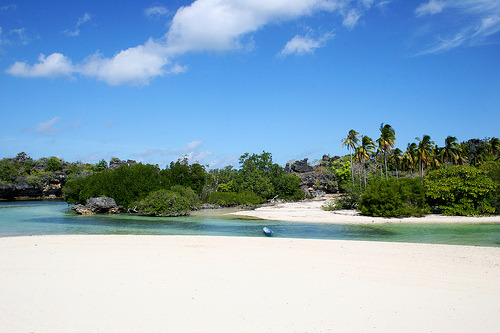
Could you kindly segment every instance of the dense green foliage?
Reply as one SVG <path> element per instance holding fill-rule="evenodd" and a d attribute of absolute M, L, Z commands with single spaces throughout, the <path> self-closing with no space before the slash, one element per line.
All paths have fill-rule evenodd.
<path fill-rule="evenodd" d="M 190 204 L 189 199 L 176 192 L 165 190 L 163 189 L 149 193 L 145 198 L 134 203 L 134 205 L 139 213 L 146 215 L 157 216 L 162 216 L 166 217 L 171 216 L 179 216 L 188 215 L 190 211 Z"/>
<path fill-rule="evenodd" d="M 259 196 L 255 193 L 248 191 L 241 192 L 211 192 L 208 196 L 206 202 L 212 204 L 219 205 L 224 207 L 240 205 L 257 205 L 262 204 L 266 200 Z"/>
<path fill-rule="evenodd" d="M 485 171 L 488 177 L 493 180 L 494 184 L 494 189 L 491 194 L 491 206 L 495 209 L 495 213 L 500 213 L 500 161 L 492 161 L 484 163 L 480 168 Z"/>
<path fill-rule="evenodd" d="M 241 169 L 237 170 L 230 167 L 222 169 L 211 170 L 209 173 L 210 177 L 209 186 L 214 192 L 232 192 L 232 195 L 216 195 L 212 194 L 211 199 L 213 201 L 214 197 L 225 198 L 233 205 L 242 198 L 251 197 L 239 194 L 245 192 L 255 193 L 257 197 L 267 200 L 274 198 L 278 198 L 288 200 L 299 200 L 304 198 L 304 193 L 299 189 L 300 179 L 298 176 L 284 173 L 284 169 L 280 166 L 272 161 L 272 154 L 265 152 L 261 154 L 243 154 L 240 158 Z M 255 204 L 256 197 L 252 197 L 250 201 L 240 203 L 243 204 Z"/>
<path fill-rule="evenodd" d="M 373 216 L 393 217 L 416 216 L 422 215 L 429 212 L 429 208 L 425 200 L 425 189 L 420 180 L 418 179 L 402 178 L 404 179 L 390 179 L 386 181 L 374 181 L 369 184 L 361 197 L 358 208 L 363 214 Z"/>
<path fill-rule="evenodd" d="M 160 169 L 156 166 L 138 163 L 130 166 L 124 165 L 113 171 L 109 169 L 84 178 L 80 178 L 68 182 L 64 188 L 63 192 L 64 198 L 68 203 L 84 202 L 91 197 L 104 196 L 108 196 L 114 198 L 117 203 L 125 207 L 130 207 L 132 202 L 136 201 L 145 197 L 151 192 L 161 189 L 163 184 L 160 180 Z"/>
<path fill-rule="evenodd" d="M 447 215 L 467 215 L 490 214 L 495 211 L 492 200 L 495 192 L 495 184 L 493 180 L 487 176 L 486 172 L 477 168 L 470 166 L 451 166 L 444 169 L 429 171 L 425 179 L 426 193 L 431 205 L 436 205 Z"/>
<path fill-rule="evenodd" d="M 188 200 L 190 209 L 192 210 L 196 210 L 201 208 L 201 205 L 199 196 L 192 188 L 183 186 L 181 185 L 175 185 L 170 188 L 170 191 L 177 193 Z"/>

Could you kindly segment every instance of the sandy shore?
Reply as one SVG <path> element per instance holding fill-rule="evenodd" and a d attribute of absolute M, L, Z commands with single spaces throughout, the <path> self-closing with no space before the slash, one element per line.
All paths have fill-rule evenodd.
<path fill-rule="evenodd" d="M 363 216 L 353 210 L 325 211 L 320 208 L 325 203 L 325 199 L 287 203 L 283 203 L 261 207 L 254 210 L 234 212 L 229 214 L 235 215 L 252 217 L 269 220 L 278 221 L 303 222 L 320 223 L 345 224 L 364 224 L 403 223 L 500 223 L 500 216 L 482 217 L 470 217 L 456 216 L 430 215 L 422 217 L 396 218 L 387 218 Z"/>
<path fill-rule="evenodd" d="M 150 236 L 67 236 L 55 236 L 0 238 L 0 332 L 290 332 L 357 332 L 364 331 L 399 332 L 497 332 L 500 325 L 500 248 L 493 248 L 441 245 L 347 241 L 222 237 Z"/>

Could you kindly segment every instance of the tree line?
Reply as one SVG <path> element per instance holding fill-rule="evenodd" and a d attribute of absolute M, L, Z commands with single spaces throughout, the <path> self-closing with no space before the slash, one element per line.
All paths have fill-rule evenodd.
<path fill-rule="evenodd" d="M 398 216 L 421 215 L 434 210 L 450 215 L 468 215 L 499 213 L 500 184 L 500 140 L 495 137 L 482 140 L 474 139 L 459 143 L 456 137 L 448 136 L 445 140 L 443 146 L 439 146 L 427 135 L 415 138 L 415 142 L 408 143 L 405 152 L 395 147 L 397 137 L 394 129 L 388 124 L 381 124 L 379 137 L 375 140 L 354 130 L 350 130 L 346 137 L 341 140 L 342 146 L 349 150 L 351 175 L 351 186 L 347 188 L 346 194 L 336 204 L 330 205 L 325 209 L 356 208 L 366 215 L 379 216 Z"/>

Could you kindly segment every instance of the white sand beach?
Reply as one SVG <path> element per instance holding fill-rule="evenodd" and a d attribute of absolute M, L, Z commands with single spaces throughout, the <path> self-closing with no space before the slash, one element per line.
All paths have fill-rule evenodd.
<path fill-rule="evenodd" d="M 372 224 L 395 223 L 475 223 L 500 223 L 500 216 L 475 217 L 463 216 L 448 216 L 431 214 L 423 217 L 393 218 L 388 218 L 364 216 L 353 210 L 325 211 L 320 208 L 330 197 L 321 199 L 307 200 L 296 202 L 279 203 L 271 205 L 265 205 L 254 210 L 233 212 L 232 215 L 253 217 L 263 219 L 277 221 L 322 223 L 343 224 Z"/>
<path fill-rule="evenodd" d="M 171 236 L 64 236 L 0 237 L 0 332 L 340 332 L 497 332 L 500 325 L 500 248 L 419 244 L 349 241 L 260 238 Z"/>

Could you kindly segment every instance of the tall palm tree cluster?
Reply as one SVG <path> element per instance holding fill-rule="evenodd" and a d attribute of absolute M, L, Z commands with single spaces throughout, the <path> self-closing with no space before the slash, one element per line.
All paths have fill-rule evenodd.
<path fill-rule="evenodd" d="M 352 181 L 354 186 L 355 172 L 357 172 L 360 188 L 363 182 L 365 187 L 367 183 L 367 170 L 380 170 L 380 178 L 388 179 L 389 173 L 397 178 L 403 175 L 408 176 L 419 176 L 423 177 L 426 170 L 444 168 L 450 165 L 466 165 L 479 166 L 483 163 L 490 160 L 500 160 L 500 139 L 495 137 L 483 140 L 473 139 L 459 144 L 456 137 L 449 136 L 445 139 L 444 146 L 440 147 L 436 145 L 429 135 L 424 135 L 420 138 L 416 137 L 416 142 L 409 143 L 405 151 L 395 148 L 396 139 L 395 130 L 388 124 L 382 124 L 379 129 L 380 137 L 374 141 L 366 135 L 361 135 L 355 130 L 350 130 L 346 138 L 342 139 L 342 146 L 349 148 Z"/>

